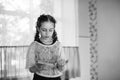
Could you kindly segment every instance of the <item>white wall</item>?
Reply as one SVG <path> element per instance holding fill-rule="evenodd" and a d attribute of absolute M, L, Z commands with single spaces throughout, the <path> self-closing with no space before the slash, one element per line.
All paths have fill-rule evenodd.
<path fill-rule="evenodd" d="M 75 0 L 62 0 L 61 4 L 62 10 L 61 8 L 62 14 L 61 12 L 62 16 L 62 30 L 63 34 L 62 37 L 63 35 L 63 40 L 62 40 L 64 45 L 67 46 L 75 46 L 79 43 L 77 43 L 77 38 L 76 33 L 77 35 L 76 30 L 76 25 L 74 24 L 76 24 L 75 9 L 75 4 L 76 6 Z"/>
<path fill-rule="evenodd" d="M 81 67 L 80 68 L 81 72 L 81 76 L 80 80 L 90 80 L 90 52 L 89 54 L 90 50 L 89 52 L 90 45 L 89 47 L 90 42 L 89 35 L 89 23 L 88 8 L 88 0 L 78 0 L 79 4 L 79 9 L 78 7 L 79 13 L 79 23 L 78 21 L 79 25 L 79 41 L 80 55 L 80 63 Z"/>
<path fill-rule="evenodd" d="M 120 0 L 98 0 L 98 29 L 98 42 L 99 46 L 98 46 L 99 62 L 99 71 L 98 69 L 99 73 L 98 73 L 99 75 L 99 80 L 120 80 L 120 35 L 119 37 L 120 33 Z"/>

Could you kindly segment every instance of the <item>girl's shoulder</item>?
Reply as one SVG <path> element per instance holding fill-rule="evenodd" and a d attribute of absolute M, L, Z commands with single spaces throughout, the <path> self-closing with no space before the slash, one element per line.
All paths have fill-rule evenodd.
<path fill-rule="evenodd" d="M 35 46 L 36 45 L 35 41 L 34 41 L 30 43 L 30 46 Z"/>
<path fill-rule="evenodd" d="M 36 43 L 34 41 L 30 43 L 29 48 L 35 48 Z"/>

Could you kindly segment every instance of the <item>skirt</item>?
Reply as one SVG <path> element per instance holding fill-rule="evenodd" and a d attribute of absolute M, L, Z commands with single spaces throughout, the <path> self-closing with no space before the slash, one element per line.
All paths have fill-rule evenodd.
<path fill-rule="evenodd" d="M 60 75 L 59 77 L 52 77 L 54 78 L 50 77 L 44 77 L 39 75 L 35 73 L 34 74 L 33 80 L 61 80 L 61 79 Z"/>

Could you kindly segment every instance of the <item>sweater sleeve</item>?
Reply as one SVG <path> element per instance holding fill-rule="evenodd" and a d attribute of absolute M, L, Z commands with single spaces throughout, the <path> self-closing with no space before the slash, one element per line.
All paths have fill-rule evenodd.
<path fill-rule="evenodd" d="M 26 57 L 26 68 L 28 69 L 34 65 L 35 65 L 35 43 L 33 41 L 28 48 L 27 54 Z"/>

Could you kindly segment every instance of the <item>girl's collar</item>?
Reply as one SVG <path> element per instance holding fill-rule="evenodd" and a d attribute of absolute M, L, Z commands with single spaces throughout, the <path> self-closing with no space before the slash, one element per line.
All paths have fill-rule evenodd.
<path fill-rule="evenodd" d="M 59 42 L 57 41 L 56 41 L 52 44 L 48 45 L 41 43 L 37 41 L 33 41 L 40 45 L 46 47 L 51 47 L 57 44 Z"/>

